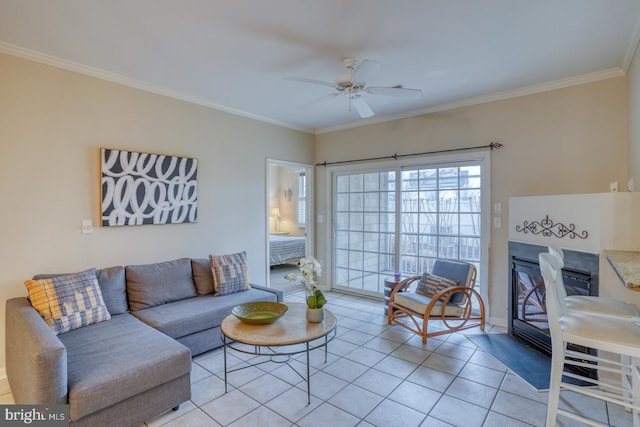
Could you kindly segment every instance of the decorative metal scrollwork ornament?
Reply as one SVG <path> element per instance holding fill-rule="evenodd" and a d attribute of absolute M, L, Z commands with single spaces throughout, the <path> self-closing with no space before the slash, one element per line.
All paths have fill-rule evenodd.
<path fill-rule="evenodd" d="M 530 232 L 536 235 L 541 234 L 546 237 L 554 236 L 560 238 L 568 237 L 574 239 L 577 237 L 581 239 L 586 239 L 588 236 L 588 231 L 576 232 L 574 224 L 565 225 L 560 223 L 554 223 L 547 214 L 543 220 L 530 222 L 528 221 L 524 221 L 523 225 L 516 225 L 516 231 L 526 233 Z"/>

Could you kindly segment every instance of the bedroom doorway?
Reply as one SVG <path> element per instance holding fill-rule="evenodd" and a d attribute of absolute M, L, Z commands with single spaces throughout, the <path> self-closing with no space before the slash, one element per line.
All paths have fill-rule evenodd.
<path fill-rule="evenodd" d="M 267 159 L 267 192 L 265 212 L 266 238 L 266 262 L 268 267 L 265 281 L 266 285 L 290 293 L 300 290 L 301 286 L 289 283 L 284 277 L 288 272 L 297 272 L 297 263 L 300 258 L 313 254 L 313 166 L 307 164 Z"/>

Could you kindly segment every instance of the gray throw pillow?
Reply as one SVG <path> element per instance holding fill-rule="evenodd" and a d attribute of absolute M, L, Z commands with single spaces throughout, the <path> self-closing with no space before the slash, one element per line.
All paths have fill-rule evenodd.
<path fill-rule="evenodd" d="M 175 301 L 197 296 L 196 290 L 192 275 L 191 261 L 188 257 L 177 260 L 145 265 L 131 265 L 125 267 L 127 286 L 127 292 L 130 310 L 135 311 Z"/>
<path fill-rule="evenodd" d="M 122 314 L 128 312 L 128 307 L 125 274 L 125 269 L 121 265 L 97 270 L 97 278 L 101 289 L 104 302 L 111 315 Z"/>

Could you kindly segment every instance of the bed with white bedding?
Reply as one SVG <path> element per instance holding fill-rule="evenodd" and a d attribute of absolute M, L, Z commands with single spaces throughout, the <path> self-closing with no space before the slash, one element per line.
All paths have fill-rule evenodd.
<path fill-rule="evenodd" d="M 269 236 L 270 260 L 270 265 L 272 266 L 282 264 L 291 260 L 297 260 L 300 258 L 305 257 L 305 242 L 306 238 L 302 236 L 271 235 Z"/>

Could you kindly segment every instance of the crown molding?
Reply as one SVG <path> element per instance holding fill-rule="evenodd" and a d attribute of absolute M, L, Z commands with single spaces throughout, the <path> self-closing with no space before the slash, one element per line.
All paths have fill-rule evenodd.
<path fill-rule="evenodd" d="M 408 113 L 396 115 L 389 115 L 382 117 L 374 118 L 357 122 L 333 127 L 329 127 L 316 130 L 316 134 L 320 134 L 343 130 L 395 120 L 403 119 L 459 108 L 540 93 L 594 82 L 611 78 L 625 76 L 626 74 L 622 69 L 618 67 L 566 78 L 548 82 L 526 86 L 510 90 L 474 97 L 464 99 L 413 111 Z"/>
<path fill-rule="evenodd" d="M 460 100 L 402 114 L 382 116 L 347 124 L 324 128 L 316 129 L 305 128 L 259 116 L 216 104 L 194 96 L 124 76 L 38 52 L 4 42 L 0 42 L 0 52 L 36 62 L 123 85 L 144 91 L 203 106 L 209 108 L 239 116 L 290 129 L 313 134 L 322 134 L 395 120 L 402 119 L 469 106 L 544 92 L 626 75 L 625 68 L 613 68 L 557 80 Z M 625 60 L 625 65 L 628 71 L 636 47 L 640 39 L 640 20 L 639 18 Z"/>
<path fill-rule="evenodd" d="M 3 53 L 47 65 L 130 87 L 155 94 L 202 106 L 235 115 L 307 133 L 314 133 L 313 129 L 295 126 L 289 123 L 285 123 L 220 105 L 199 98 L 182 92 L 172 90 L 162 86 L 152 84 L 134 79 L 121 75 L 56 57 L 0 41 L 0 53 Z"/>

